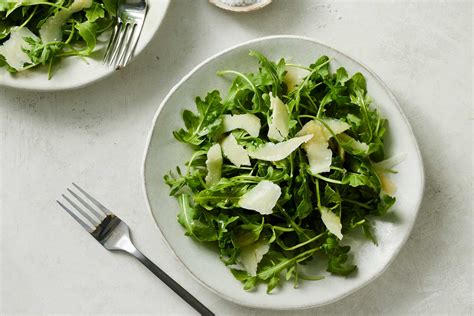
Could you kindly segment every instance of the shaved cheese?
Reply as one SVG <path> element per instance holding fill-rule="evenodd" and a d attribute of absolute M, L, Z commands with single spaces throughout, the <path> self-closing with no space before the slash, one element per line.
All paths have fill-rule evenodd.
<path fill-rule="evenodd" d="M 332 119 L 326 119 L 322 121 L 332 130 L 328 130 L 324 124 L 319 121 L 315 120 L 310 121 L 304 125 L 302 129 L 297 134 L 297 136 L 306 135 L 313 135 L 312 139 L 302 146 L 305 151 L 306 151 L 311 173 L 313 174 L 317 174 L 330 171 L 330 167 L 332 160 L 332 151 L 328 148 L 329 146 L 328 140 L 332 137 L 331 131 L 335 134 L 341 133 L 350 127 L 347 123 Z"/>
<path fill-rule="evenodd" d="M 37 36 L 31 32 L 27 27 L 23 27 L 12 31 L 8 40 L 4 42 L 2 46 L 0 46 L 0 54 L 4 56 L 7 63 L 18 71 L 23 69 L 25 64 L 31 63 L 31 60 L 28 56 L 23 50 L 32 47 L 24 39 L 30 37 L 37 40 Z"/>
<path fill-rule="evenodd" d="M 381 172 L 377 169 L 375 169 L 375 170 L 379 177 L 381 184 L 382 191 L 384 192 L 390 196 L 394 196 L 397 190 L 396 184 L 393 182 L 385 172 Z"/>
<path fill-rule="evenodd" d="M 344 143 L 348 143 L 350 147 L 354 150 L 358 152 L 366 152 L 369 150 L 369 146 L 365 143 L 364 142 L 360 142 L 346 134 L 343 133 L 338 136 L 339 140 L 343 142 Z"/>
<path fill-rule="evenodd" d="M 223 159 L 221 152 L 221 147 L 219 144 L 215 144 L 211 146 L 207 153 L 206 167 L 208 172 L 205 178 L 206 184 L 212 185 L 220 181 L 221 176 Z"/>
<path fill-rule="evenodd" d="M 74 13 L 90 7 L 92 4 L 92 0 L 76 0 L 67 8 L 63 9 L 59 11 L 54 15 L 47 19 L 41 27 L 39 31 L 43 43 L 47 43 L 51 42 L 62 41 L 63 34 L 62 29 L 68 18 Z"/>
<path fill-rule="evenodd" d="M 406 157 L 408 153 L 403 153 L 391 157 L 382 161 L 373 164 L 374 169 L 379 177 L 381 183 L 382 191 L 390 196 L 394 196 L 397 190 L 396 184 L 391 180 L 387 171 L 394 167 L 396 165 L 402 162 Z"/>
<path fill-rule="evenodd" d="M 242 129 L 246 131 L 250 136 L 254 137 L 258 137 L 261 125 L 259 118 L 255 114 L 246 113 L 248 114 L 234 115 L 223 115 L 223 126 L 224 132 L 228 132 L 237 129 Z"/>
<path fill-rule="evenodd" d="M 352 148 L 359 151 L 367 152 L 369 150 L 369 146 L 366 143 L 355 140 L 352 144 Z"/>
<path fill-rule="evenodd" d="M 288 92 L 294 91 L 296 87 L 303 82 L 304 78 L 310 74 L 310 71 L 309 71 L 305 69 L 293 66 L 289 66 L 287 65 L 285 69 L 287 71 L 284 78 L 284 81 L 288 89 Z"/>
<path fill-rule="evenodd" d="M 272 140 L 278 141 L 282 141 L 288 136 L 289 132 L 289 116 L 288 111 L 286 106 L 277 96 L 273 97 L 271 91 L 269 95 L 270 97 L 270 102 L 271 102 L 270 106 L 272 110 L 272 114 L 271 121 L 269 125 L 268 137 Z"/>
<path fill-rule="evenodd" d="M 250 160 L 248 155 L 244 147 L 238 144 L 234 136 L 231 134 L 221 141 L 221 145 L 224 156 L 228 158 L 233 164 L 239 167 L 243 165 L 250 166 Z"/>
<path fill-rule="evenodd" d="M 312 174 L 317 174 L 330 171 L 330 166 L 332 162 L 332 151 L 328 147 L 328 142 L 314 142 L 316 143 L 307 144 L 307 146 L 303 146 L 303 148 L 306 152 L 308 160 L 310 166 L 310 170 Z"/>
<path fill-rule="evenodd" d="M 351 145 L 352 149 L 357 150 L 355 151 L 367 152 L 369 150 L 369 146 L 365 143 L 364 142 L 360 142 L 354 139 L 352 143 L 351 141 Z"/>
<path fill-rule="evenodd" d="M 397 165 L 403 161 L 404 161 L 407 155 L 407 153 L 402 153 L 397 155 L 396 155 L 382 161 L 375 163 L 374 164 L 375 167 L 379 169 L 389 169 Z"/>
<path fill-rule="evenodd" d="M 276 184 L 272 182 L 267 180 L 263 180 L 250 190 L 241 197 L 239 201 L 239 206 L 243 208 L 256 211 L 261 214 L 264 215 L 273 213 L 273 209 L 277 202 L 281 194 L 281 188 Z"/>
<path fill-rule="evenodd" d="M 254 151 L 248 153 L 252 158 L 261 160 L 270 161 L 278 161 L 283 159 L 287 157 L 302 144 L 310 140 L 314 136 L 310 135 L 304 135 L 304 136 L 292 138 L 286 141 L 274 144 L 275 143 L 266 143 L 258 148 Z"/>
<path fill-rule="evenodd" d="M 345 131 L 350 128 L 350 125 L 345 122 L 337 120 L 338 119 L 324 119 L 321 121 L 325 124 L 321 124 L 325 127 L 324 128 L 323 130 L 328 140 L 333 136 L 333 132 L 335 136 Z M 323 125 L 326 124 L 327 128 Z M 329 128 L 330 130 L 327 129 Z"/>
<path fill-rule="evenodd" d="M 342 232 L 341 234 L 342 225 L 338 216 L 327 208 L 323 206 L 320 209 L 321 213 L 321 217 L 323 222 L 327 229 L 339 239 L 341 240 L 343 237 Z"/>
<path fill-rule="evenodd" d="M 257 276 L 257 271 L 258 263 L 262 260 L 263 256 L 269 251 L 270 245 L 266 243 L 262 242 L 256 242 L 244 247 L 240 248 L 240 262 L 248 273 L 252 276 Z"/>

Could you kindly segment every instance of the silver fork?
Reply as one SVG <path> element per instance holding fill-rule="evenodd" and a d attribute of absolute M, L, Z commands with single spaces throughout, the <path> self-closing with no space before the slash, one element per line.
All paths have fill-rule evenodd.
<path fill-rule="evenodd" d="M 72 199 L 63 194 L 62 196 L 76 212 L 84 218 L 82 219 L 66 205 L 59 201 L 56 202 L 68 213 L 87 231 L 101 244 L 108 250 L 113 251 L 123 251 L 135 257 L 169 287 L 202 315 L 214 315 L 212 312 L 151 261 L 135 247 L 130 238 L 129 228 L 127 224 L 109 210 L 88 193 L 74 183 L 72 185 L 85 197 L 83 198 L 68 187 L 67 190 L 73 198 Z M 78 205 L 77 201 L 82 205 Z"/>
<path fill-rule="evenodd" d="M 104 58 L 104 63 L 117 69 L 125 67 L 133 54 L 141 32 L 147 11 L 147 0 L 119 0 L 117 8 L 117 21 L 108 44 Z"/>

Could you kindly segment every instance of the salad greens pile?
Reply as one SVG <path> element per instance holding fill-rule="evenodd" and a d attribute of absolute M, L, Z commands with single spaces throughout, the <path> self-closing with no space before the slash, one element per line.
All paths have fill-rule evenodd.
<path fill-rule="evenodd" d="M 261 283 L 266 283 L 268 293 L 281 283 L 281 278 L 293 279 L 296 288 L 300 279 L 316 280 L 322 277 L 304 274 L 304 266 L 313 264 L 315 260 L 326 260 L 328 273 L 345 276 L 357 269 L 350 259 L 350 246 L 339 243 L 349 231 L 358 231 L 376 244 L 371 223 L 371 217 L 384 215 L 394 203 L 393 186 L 385 173 L 394 171 L 385 168 L 384 138 L 389 124 L 371 107 L 364 76 L 360 73 L 349 76 L 344 67 L 331 72 L 329 57 L 323 55 L 308 67 L 286 63 L 284 59 L 273 62 L 254 50 L 249 54 L 257 58 L 260 66 L 257 73 L 244 73 L 232 70 L 218 72 L 223 76 L 235 76 L 227 96 L 223 99 L 217 90 L 209 92 L 205 98 L 196 97 L 197 114 L 187 110 L 183 111 L 184 128 L 174 132 L 174 137 L 195 150 L 184 172 L 179 168 L 163 178 L 170 188 L 170 194 L 177 197 L 180 207 L 178 221 L 184 228 L 185 234 L 200 242 L 212 243 L 217 246 L 222 261 L 231 268 L 233 275 L 244 284 L 244 290 L 251 290 Z"/>
<path fill-rule="evenodd" d="M 4 67 L 10 72 L 14 73 L 42 65 L 48 67 L 49 78 L 51 78 L 53 66 L 63 58 L 69 56 L 75 56 L 86 57 L 92 54 L 97 43 L 97 37 L 114 26 L 117 4 L 117 0 L 40 0 L 8 1 L 0 0 L 0 68 Z"/>

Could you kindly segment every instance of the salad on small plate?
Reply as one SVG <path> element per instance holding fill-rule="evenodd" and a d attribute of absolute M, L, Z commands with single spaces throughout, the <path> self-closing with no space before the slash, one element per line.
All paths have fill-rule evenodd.
<path fill-rule="evenodd" d="M 0 85 L 33 90 L 57 90 L 74 88 L 82 86 L 102 78 L 112 73 L 114 69 L 102 65 L 103 54 L 116 21 L 117 0 L 25 0 L 0 2 Z M 169 0 L 160 0 L 150 3 L 149 8 L 143 29 L 135 51 L 135 55 L 142 51 L 158 28 L 169 4 Z"/>

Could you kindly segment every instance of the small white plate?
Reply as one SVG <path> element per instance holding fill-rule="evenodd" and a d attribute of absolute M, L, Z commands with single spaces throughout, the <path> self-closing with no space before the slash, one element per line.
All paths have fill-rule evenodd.
<path fill-rule="evenodd" d="M 0 68 L 0 86 L 4 86 L 28 90 L 46 91 L 63 90 L 78 88 L 89 84 L 104 78 L 111 74 L 116 70 L 102 64 L 102 57 L 104 53 L 106 42 L 97 45 L 99 50 L 94 53 L 94 58 L 83 59 L 76 57 L 64 58 L 55 66 L 54 73 L 49 81 L 46 69 L 35 69 L 14 74 L 8 73 L 4 68 Z M 141 52 L 152 39 L 159 27 L 164 17 L 169 4 L 170 0 L 154 0 L 148 2 L 149 7 L 144 25 L 135 52 L 135 56 Z"/>
<path fill-rule="evenodd" d="M 375 74 L 350 57 L 334 49 L 309 38 L 290 36 L 273 36 L 247 42 L 224 51 L 210 58 L 199 65 L 181 80 L 170 92 L 158 108 L 150 135 L 144 163 L 144 186 L 151 212 L 164 237 L 174 253 L 194 277 L 210 290 L 226 299 L 239 304 L 258 308 L 273 309 L 301 309 L 315 307 L 333 302 L 355 291 L 373 280 L 383 272 L 395 257 L 407 239 L 415 221 L 423 193 L 424 177 L 421 156 L 414 136 L 407 120 L 393 95 Z M 282 57 L 307 66 L 323 54 L 333 58 L 332 67 L 344 66 L 350 74 L 360 71 L 366 77 L 369 94 L 374 100 L 374 105 L 389 121 L 390 133 L 388 139 L 389 154 L 406 153 L 406 158 L 395 168 L 400 172 L 392 178 L 398 188 L 397 201 L 391 212 L 381 219 L 377 219 L 375 230 L 379 245 L 375 246 L 371 242 L 357 238 L 343 238 L 344 243 L 350 244 L 358 269 L 356 273 L 347 278 L 329 275 L 320 281 L 303 281 L 298 289 L 293 288 L 292 282 L 283 282 L 283 286 L 270 295 L 265 293 L 265 286 L 261 285 L 256 292 L 245 292 L 242 288 L 242 284 L 233 277 L 229 270 L 220 260 L 216 251 L 185 236 L 182 227 L 177 223 L 178 204 L 176 200 L 168 195 L 169 189 L 163 180 L 164 176 L 178 164 L 182 165 L 190 156 L 190 149 L 173 138 L 172 131 L 182 127 L 181 113 L 185 109 L 195 110 L 194 100 L 195 96 L 203 96 L 212 89 L 219 89 L 225 96 L 230 83 L 229 79 L 217 77 L 216 70 L 233 69 L 243 72 L 254 71 L 258 68 L 256 60 L 247 54 L 250 48 L 261 52 L 274 61 Z"/>

